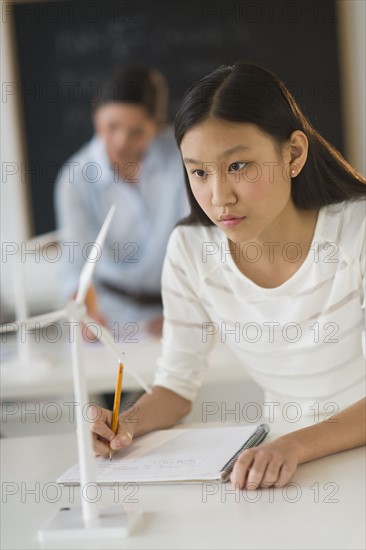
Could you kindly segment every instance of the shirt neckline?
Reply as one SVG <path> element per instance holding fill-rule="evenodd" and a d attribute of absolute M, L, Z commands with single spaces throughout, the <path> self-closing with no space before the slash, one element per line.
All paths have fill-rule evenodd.
<path fill-rule="evenodd" d="M 249 285 L 253 287 L 256 291 L 267 294 L 274 294 L 279 293 L 296 282 L 302 275 L 312 261 L 313 252 L 312 250 L 313 246 L 319 238 L 323 228 L 326 211 L 326 205 L 319 208 L 317 219 L 310 247 L 307 255 L 304 261 L 296 272 L 292 275 L 284 282 L 278 286 L 271 288 L 263 287 L 257 284 L 241 272 L 234 260 L 231 253 L 227 254 L 227 260 L 230 268 Z M 229 240 L 226 233 L 224 239 L 228 251 L 230 251 L 229 244 Z"/>

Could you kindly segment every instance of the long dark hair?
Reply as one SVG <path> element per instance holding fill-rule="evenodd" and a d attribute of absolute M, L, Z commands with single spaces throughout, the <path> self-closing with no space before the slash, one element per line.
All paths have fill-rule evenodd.
<path fill-rule="evenodd" d="M 239 61 L 230 66 L 221 66 L 194 84 L 186 91 L 175 117 L 175 137 L 179 147 L 187 131 L 210 117 L 231 121 L 252 123 L 273 138 L 278 151 L 295 130 L 301 130 L 308 137 L 308 157 L 300 173 L 292 179 L 291 193 L 295 206 L 300 209 L 312 209 L 366 195 L 366 179 L 347 162 L 337 149 L 321 136 L 301 111 L 295 100 L 283 82 L 267 69 L 258 64 Z M 214 225 L 198 204 L 192 193 L 186 171 L 185 181 L 191 209 L 191 214 L 177 224 L 193 224 Z"/>

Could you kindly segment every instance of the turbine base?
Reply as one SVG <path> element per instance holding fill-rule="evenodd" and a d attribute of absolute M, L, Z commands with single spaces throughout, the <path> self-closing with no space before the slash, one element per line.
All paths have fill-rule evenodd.
<path fill-rule="evenodd" d="M 42 543 L 89 540 L 118 540 L 127 537 L 132 531 L 142 514 L 140 507 L 136 507 L 126 510 L 120 505 L 115 505 L 100 510 L 98 519 L 87 526 L 84 521 L 81 507 L 69 507 L 61 508 L 38 532 L 38 539 Z"/>

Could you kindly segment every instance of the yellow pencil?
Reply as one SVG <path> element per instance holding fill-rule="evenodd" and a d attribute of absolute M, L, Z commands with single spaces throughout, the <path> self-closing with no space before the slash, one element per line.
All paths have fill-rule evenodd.
<path fill-rule="evenodd" d="M 117 433 L 118 426 L 119 420 L 119 416 L 120 402 L 122 389 L 123 367 L 121 360 L 119 360 L 119 366 L 115 390 L 114 403 L 112 417 L 112 424 L 111 428 L 114 433 Z M 109 452 L 109 458 L 111 462 L 113 450 L 111 448 Z"/>

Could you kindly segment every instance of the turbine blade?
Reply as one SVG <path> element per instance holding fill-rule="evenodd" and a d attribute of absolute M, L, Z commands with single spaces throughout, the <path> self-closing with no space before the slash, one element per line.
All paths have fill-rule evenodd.
<path fill-rule="evenodd" d="M 84 303 L 88 290 L 90 286 L 98 257 L 99 252 L 102 248 L 111 222 L 115 212 L 116 206 L 112 205 L 99 232 L 95 242 L 94 242 L 88 257 L 81 271 L 79 281 L 79 286 L 76 298 L 76 302 L 79 304 Z"/>
<path fill-rule="evenodd" d="M 39 325 L 40 328 L 47 325 L 52 323 L 63 317 L 67 317 L 67 313 L 65 309 L 57 310 L 57 311 L 35 316 L 28 318 L 24 320 L 17 320 L 13 322 L 7 323 L 0 325 L 0 333 L 3 333 L 17 331 L 19 330 L 21 324 L 25 324 L 29 329 L 35 325 Z"/>
<path fill-rule="evenodd" d="M 83 321 L 88 325 L 88 329 L 96 335 L 103 343 L 110 352 L 118 359 L 121 357 L 122 351 L 118 343 L 116 343 L 107 328 L 102 326 L 96 321 L 87 315 L 84 315 Z M 126 364 L 124 359 L 124 364 L 127 370 L 131 375 L 146 392 L 152 394 L 151 390 L 139 374 L 135 372 Z M 99 326 L 97 329 L 95 325 Z"/>

